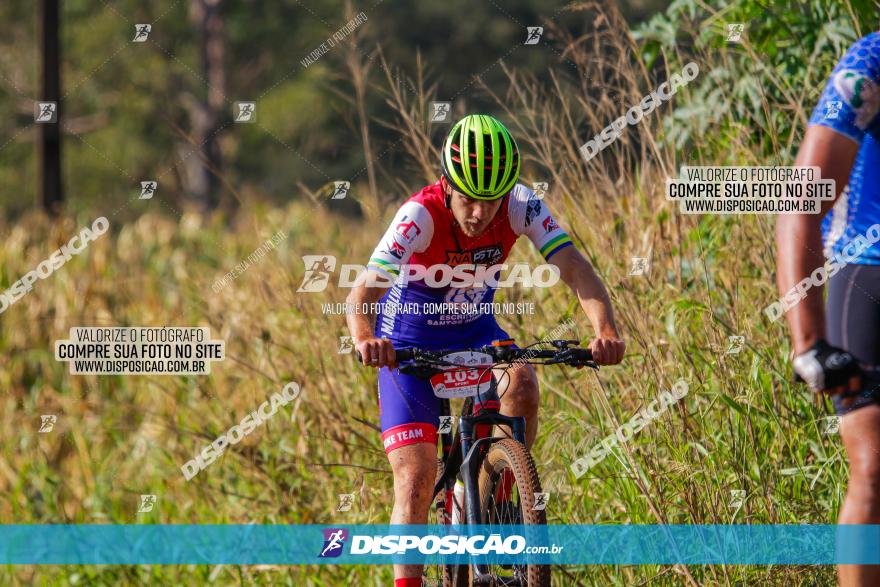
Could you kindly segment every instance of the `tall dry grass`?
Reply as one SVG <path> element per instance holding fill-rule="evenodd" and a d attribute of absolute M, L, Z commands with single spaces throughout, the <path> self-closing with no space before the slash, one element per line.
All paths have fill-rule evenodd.
<path fill-rule="evenodd" d="M 319 201 L 308 199 L 275 209 L 254 202 L 233 219 L 148 213 L 111 231 L 0 316 L 0 380 L 6 393 L 0 417 L 0 517 L 7 523 L 383 523 L 391 511 L 391 476 L 379 436 L 374 373 L 358 367 L 351 355 L 338 355 L 339 336 L 346 334 L 342 316 L 324 316 L 320 303 L 342 301 L 347 292 L 332 287 L 322 294 L 297 294 L 304 254 L 334 254 L 341 263 L 364 263 L 394 208 L 371 188 L 363 201 L 368 222 L 337 216 Z M 845 484 L 843 456 L 838 438 L 822 434 L 821 420 L 827 411 L 788 383 L 786 332 L 765 320 L 760 310 L 775 298 L 770 217 L 685 217 L 663 198 L 664 180 L 682 164 L 760 163 L 744 139 L 729 138 L 724 153 L 710 134 L 684 152 L 665 143 L 663 123 L 677 102 L 662 106 L 586 166 L 576 149 L 652 89 L 658 73 L 643 66 L 614 7 L 586 2 L 578 7 L 592 27 L 577 39 L 547 25 L 565 67 L 545 80 L 530 79 L 505 66 L 509 87 L 480 89 L 497 100 L 497 114 L 510 124 L 525 157 L 523 182 L 549 181 L 548 203 L 607 284 L 628 349 L 625 363 L 594 375 L 557 368 L 540 369 L 542 396 L 539 437 L 533 451 L 550 501 L 550 523 L 699 523 L 833 523 Z M 82 325 L 209 326 L 213 337 L 225 339 L 228 359 L 213 365 L 211 377 L 73 377 L 53 358 L 53 342 Z M 7 583 L 92 584 L 221 584 L 386 585 L 391 570 L 371 567 L 59 567 L 7 569 Z M 555 568 L 558 585 L 831 584 L 829 569 L 778 567 L 596 567 Z M 416 175 L 380 170 L 399 179 L 400 194 L 415 192 L 437 170 L 424 106 L 435 88 L 419 71 L 412 95 L 396 86 L 403 80 L 386 67 L 388 100 L 400 114 L 387 124 L 397 129 Z M 0 253 L 5 285 L 25 274 L 92 217 L 65 218 L 55 224 L 35 215 L 0 228 L 8 237 Z M 290 380 L 302 385 L 302 396 L 191 481 L 185 481 L 178 467 Z M 590 327 L 564 286 L 552 289 L 501 291 L 497 301 L 535 301 L 538 315 L 501 318 L 502 325 L 520 341 L 536 340 L 571 316 L 582 341 L 590 339 Z M 569 465 L 681 377 L 689 381 L 689 395 L 578 481 Z M 280 229 L 288 238 L 217 294 L 214 282 Z M 651 272 L 642 278 L 627 275 L 633 255 L 651 257 Z M 139 494 L 158 494 L 158 506 L 149 514 L 136 514 Z M 724 354 L 729 335 L 745 335 L 748 344 L 739 355 Z M 58 414 L 53 433 L 38 434 L 40 414 Z M 335 512 L 340 492 L 357 495 L 351 512 Z M 539 262 L 538 254 L 522 242 L 512 259 Z M 747 493 L 743 508 L 730 508 L 732 489 Z M 701 68 L 718 67 L 724 56 L 701 55 Z"/>

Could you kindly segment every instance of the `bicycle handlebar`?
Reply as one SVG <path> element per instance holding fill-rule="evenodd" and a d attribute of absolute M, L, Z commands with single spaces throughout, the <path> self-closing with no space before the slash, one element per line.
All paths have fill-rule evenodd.
<path fill-rule="evenodd" d="M 427 350 L 416 347 L 395 349 L 395 363 L 405 363 L 399 367 L 400 372 L 409 374 L 422 378 L 427 378 L 450 367 L 468 368 L 469 366 L 447 361 L 446 356 L 452 353 L 465 352 L 475 352 L 489 355 L 494 364 L 511 364 L 515 362 L 544 365 L 561 364 L 578 367 L 585 366 L 598 370 L 598 366 L 593 360 L 591 349 L 574 346 L 580 343 L 575 340 L 552 340 L 550 341 L 541 341 L 541 344 L 551 344 L 555 349 L 515 348 L 509 345 L 489 345 L 481 347 L 437 350 Z M 357 351 L 358 362 L 362 362 L 362 355 Z M 489 367 L 486 365 L 474 366 L 474 368 Z M 532 359 L 544 359 L 539 362 Z"/>
<path fill-rule="evenodd" d="M 530 362 L 534 359 L 544 359 L 539 364 L 566 364 L 572 366 L 588 366 L 594 368 L 599 368 L 593 361 L 591 349 L 575 347 L 579 341 L 569 340 L 541 341 L 556 348 L 553 349 L 517 348 L 506 345 L 490 345 L 472 348 L 435 350 L 427 350 L 414 347 L 395 350 L 395 358 L 397 363 L 411 362 L 415 364 L 406 367 L 414 368 L 429 369 L 433 367 L 456 366 L 461 366 L 446 360 L 444 356 L 457 352 L 476 352 L 489 355 L 495 363 Z M 362 361 L 359 351 L 357 360 Z"/>

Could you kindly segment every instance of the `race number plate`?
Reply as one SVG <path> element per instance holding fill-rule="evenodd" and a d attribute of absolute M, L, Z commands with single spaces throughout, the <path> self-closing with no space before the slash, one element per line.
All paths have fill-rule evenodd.
<path fill-rule="evenodd" d="M 446 368 L 443 372 L 431 377 L 430 381 L 436 396 L 442 398 L 460 398 L 469 397 L 490 391 L 492 376 L 491 366 L 493 362 L 491 357 L 484 353 L 467 351 L 446 354 L 443 358 L 460 366 Z"/>

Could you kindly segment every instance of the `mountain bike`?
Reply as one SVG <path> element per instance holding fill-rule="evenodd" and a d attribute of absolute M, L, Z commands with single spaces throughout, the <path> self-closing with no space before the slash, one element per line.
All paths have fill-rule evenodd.
<path fill-rule="evenodd" d="M 500 415 L 500 399 L 497 392 L 498 384 L 493 369 L 503 368 L 505 374 L 526 364 L 541 365 L 561 364 L 597 368 L 589 349 L 579 348 L 576 340 L 554 340 L 535 343 L 524 348 L 514 348 L 511 341 L 493 341 L 491 346 L 450 350 L 399 349 L 395 352 L 400 372 L 430 380 L 435 393 L 441 400 L 441 416 L 438 431 L 442 447 L 433 496 L 436 513 L 440 525 L 546 525 L 546 513 L 540 502 L 546 503 L 535 464 L 525 445 L 525 418 Z M 473 585 L 546 587 L 550 585 L 550 566 L 525 563 L 509 565 L 492 565 L 472 560 L 470 564 L 438 564 L 425 567 L 424 585 L 441 585 L 445 587 L 464 587 Z M 451 426 L 450 403 L 451 398 L 466 398 L 455 431 Z M 502 436 L 491 436 L 493 426 L 498 428 Z M 554 348 L 534 348 L 544 343 Z"/>

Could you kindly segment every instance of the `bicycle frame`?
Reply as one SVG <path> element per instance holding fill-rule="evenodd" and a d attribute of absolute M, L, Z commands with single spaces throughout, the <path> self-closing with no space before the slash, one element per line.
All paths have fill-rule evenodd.
<path fill-rule="evenodd" d="M 465 364 L 446 361 L 445 354 L 469 351 L 491 355 L 492 364 L 471 365 L 470 369 L 480 368 L 491 373 L 489 389 L 484 392 L 479 391 L 484 375 L 477 377 L 475 401 L 473 396 L 467 398 L 456 429 L 440 433 L 442 472 L 434 487 L 433 497 L 436 508 L 442 511 L 442 524 L 448 525 L 453 513 L 456 476 L 460 473 L 464 487 L 464 517 L 460 522 L 469 525 L 481 525 L 481 506 L 478 483 L 483 459 L 488 456 L 488 450 L 491 444 L 510 438 L 525 447 L 525 418 L 521 416 L 510 417 L 501 414 L 497 380 L 494 371 L 497 366 L 519 364 L 585 366 L 598 369 L 589 349 L 577 348 L 578 340 L 544 340 L 521 349 L 509 347 L 511 341 L 493 341 L 492 345 L 472 349 L 426 350 L 415 348 L 395 349 L 397 363 L 411 362 L 400 367 L 401 371 L 426 380 L 452 366 L 467 369 Z M 472 571 L 472 583 L 479 585 L 494 584 L 495 579 L 489 572 L 489 564 L 471 559 L 468 565 Z M 507 478 L 502 478 L 501 486 L 496 486 L 494 499 L 507 500 Z M 493 426 L 508 426 L 512 436 L 494 437 L 489 435 Z M 441 399 L 441 417 L 451 417 L 448 396 Z M 551 344 L 555 349 L 533 349 L 540 344 Z M 442 491 L 445 499 L 437 500 Z"/>
<path fill-rule="evenodd" d="M 451 498 L 456 473 L 461 473 L 465 491 L 465 523 L 469 525 L 482 524 L 478 486 L 479 467 L 489 446 L 503 438 L 489 436 L 492 426 L 505 425 L 509 427 L 515 440 L 525 445 L 525 418 L 521 416 L 505 416 L 499 412 L 500 400 L 497 391 L 497 380 L 493 374 L 488 392 L 479 394 L 479 409 L 470 414 L 466 413 L 470 402 L 466 401 L 464 410 L 458 421 L 458 430 L 441 434 L 444 468 L 443 476 L 435 487 L 434 497 L 445 488 L 446 492 L 445 507 L 455 507 Z M 491 581 L 488 564 L 471 562 L 474 573 L 474 583 L 478 584 Z M 451 461 L 456 442 L 459 446 L 464 457 L 457 471 L 450 470 L 447 466 Z M 441 415 L 450 416 L 449 399 L 444 399 L 441 406 Z M 446 512 L 447 516 L 451 515 L 451 509 Z"/>

